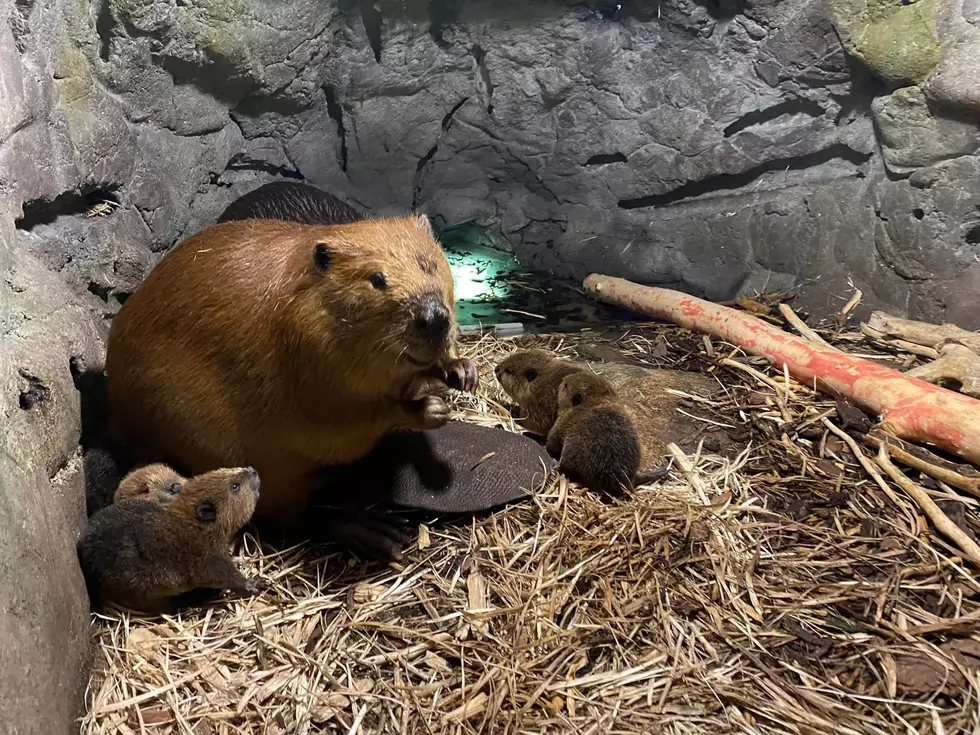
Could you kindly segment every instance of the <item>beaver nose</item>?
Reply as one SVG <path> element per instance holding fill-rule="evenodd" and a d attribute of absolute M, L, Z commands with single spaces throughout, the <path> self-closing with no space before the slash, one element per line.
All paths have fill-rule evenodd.
<path fill-rule="evenodd" d="M 250 466 L 246 468 L 246 472 L 249 478 L 250 483 L 255 494 L 258 494 L 260 485 L 260 479 L 257 471 L 252 467 Z"/>
<path fill-rule="evenodd" d="M 425 296 L 420 302 L 415 321 L 418 332 L 424 337 L 433 341 L 441 341 L 447 335 L 450 323 L 450 313 L 437 295 L 431 294 Z"/>

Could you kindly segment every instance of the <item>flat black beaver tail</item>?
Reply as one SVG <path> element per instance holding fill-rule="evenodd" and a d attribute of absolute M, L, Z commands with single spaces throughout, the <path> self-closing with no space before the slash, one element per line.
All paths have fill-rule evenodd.
<path fill-rule="evenodd" d="M 307 225 L 328 225 L 349 224 L 363 219 L 363 215 L 353 207 L 331 194 L 305 183 L 290 181 L 275 181 L 266 184 L 244 195 L 230 204 L 218 219 L 218 223 L 250 219 L 275 219 Z"/>

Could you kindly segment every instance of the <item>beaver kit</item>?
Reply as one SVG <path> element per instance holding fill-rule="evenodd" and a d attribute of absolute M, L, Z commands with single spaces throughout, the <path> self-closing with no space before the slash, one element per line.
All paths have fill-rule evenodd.
<path fill-rule="evenodd" d="M 158 466 L 151 466 L 127 475 L 114 503 L 93 515 L 78 545 L 79 560 L 95 608 L 111 602 L 145 613 L 176 612 L 181 597 L 199 590 L 232 591 L 242 594 L 256 594 L 266 585 L 262 580 L 245 578 L 234 564 L 228 549 L 233 538 L 251 518 L 260 494 L 259 474 L 251 467 L 216 470 L 175 483 L 172 472 Z M 141 487 L 146 489 L 137 496 L 128 490 Z"/>
<path fill-rule="evenodd" d="M 557 396 L 558 418 L 547 434 L 547 450 L 559 460 L 559 469 L 572 479 L 608 496 L 616 496 L 633 489 L 635 483 L 644 483 L 654 476 L 642 471 L 661 466 L 664 458 L 665 442 L 660 436 L 645 430 L 638 408 L 622 398 L 608 380 L 586 369 L 567 375 L 560 383 Z"/>

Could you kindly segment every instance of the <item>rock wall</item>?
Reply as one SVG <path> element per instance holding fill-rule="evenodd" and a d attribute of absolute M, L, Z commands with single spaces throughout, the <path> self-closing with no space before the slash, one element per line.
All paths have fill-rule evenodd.
<path fill-rule="evenodd" d="M 0 603 L 0 635 L 13 663 L 0 670 L 0 708 L 14 733 L 69 731 L 85 680 L 87 605 L 72 547 L 84 518 L 78 445 L 81 417 L 75 382 L 100 363 L 108 319 L 168 247 L 212 221 L 230 200 L 271 177 L 302 177 L 378 214 L 418 207 L 449 224 L 475 219 L 530 266 L 578 278 L 594 270 L 682 288 L 717 300 L 752 290 L 796 289 L 811 311 L 831 312 L 861 287 L 867 305 L 980 328 L 980 309 L 972 295 L 980 284 L 980 127 L 980 5 L 974 0 L 770 0 L 632 0 L 621 6 L 446 0 L 0 0 Z"/>

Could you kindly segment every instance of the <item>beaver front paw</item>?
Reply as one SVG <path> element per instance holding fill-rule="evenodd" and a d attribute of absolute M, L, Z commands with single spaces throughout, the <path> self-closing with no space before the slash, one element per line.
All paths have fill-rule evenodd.
<path fill-rule="evenodd" d="M 436 429 L 442 427 L 449 421 L 450 413 L 450 407 L 441 397 L 434 395 L 430 395 L 418 401 L 419 406 L 418 413 L 421 429 Z"/>
<path fill-rule="evenodd" d="M 446 384 L 450 387 L 466 392 L 475 392 L 479 384 L 479 375 L 476 367 L 472 360 L 465 358 L 461 358 L 448 362 L 444 367 Z"/>
<path fill-rule="evenodd" d="M 424 399 L 430 396 L 434 396 L 439 397 L 448 396 L 449 392 L 444 379 L 433 375 L 423 374 L 414 377 L 405 391 L 402 399 L 414 403 L 421 404 Z"/>
<path fill-rule="evenodd" d="M 244 591 L 246 594 L 254 596 L 259 594 L 263 591 L 267 589 L 269 585 L 268 581 L 260 577 L 252 577 L 247 580 L 244 586 Z"/>

